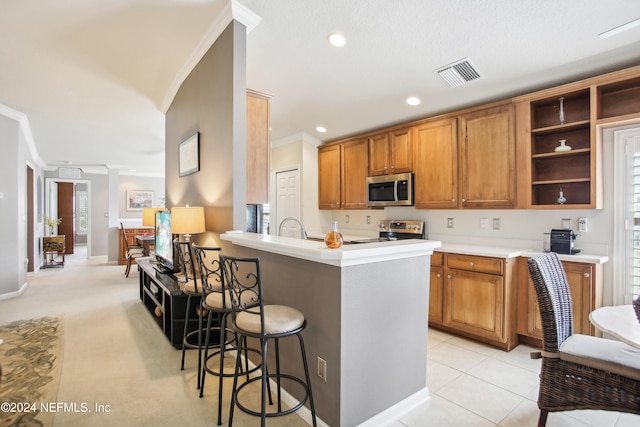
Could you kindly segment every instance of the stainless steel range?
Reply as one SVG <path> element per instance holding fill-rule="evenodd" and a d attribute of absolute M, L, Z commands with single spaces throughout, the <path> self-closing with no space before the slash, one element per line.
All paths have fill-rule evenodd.
<path fill-rule="evenodd" d="M 426 229 L 424 221 L 412 220 L 381 220 L 378 225 L 379 237 L 352 241 L 351 243 L 367 243 L 379 241 L 386 241 L 412 239 L 426 239 Z"/>

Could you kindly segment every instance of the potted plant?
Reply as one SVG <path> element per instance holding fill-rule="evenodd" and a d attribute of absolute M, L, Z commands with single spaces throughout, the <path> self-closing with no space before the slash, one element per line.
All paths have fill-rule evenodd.
<path fill-rule="evenodd" d="M 46 215 L 44 217 L 45 227 L 49 230 L 49 234 L 47 235 L 51 236 L 54 235 L 54 230 L 55 226 L 60 224 L 62 222 L 62 218 L 58 218 L 54 219 L 50 218 Z"/>

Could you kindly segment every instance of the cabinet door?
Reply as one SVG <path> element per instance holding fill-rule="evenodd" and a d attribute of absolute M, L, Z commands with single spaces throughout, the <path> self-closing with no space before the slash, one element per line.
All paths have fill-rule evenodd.
<path fill-rule="evenodd" d="M 390 173 L 389 168 L 389 160 L 390 156 L 389 143 L 389 134 L 385 132 L 381 134 L 373 136 L 369 138 L 368 152 L 369 168 L 369 175 L 371 176 L 384 175 Z"/>
<path fill-rule="evenodd" d="M 347 209 L 362 209 L 367 208 L 367 194 L 366 179 L 368 172 L 368 150 L 367 139 L 362 139 L 341 144 L 342 153 L 341 174 L 342 208 Z"/>
<path fill-rule="evenodd" d="M 502 312 L 503 308 L 504 293 L 503 276 L 449 269 L 444 288 L 444 325 L 466 332 L 493 340 L 504 341 Z"/>
<path fill-rule="evenodd" d="M 434 323 L 441 324 L 443 320 L 443 300 L 442 302 L 444 281 L 443 272 L 443 266 L 433 266 L 432 264 L 430 274 L 429 308 L 429 322 Z"/>
<path fill-rule="evenodd" d="M 403 129 L 394 131 L 389 134 L 390 144 L 390 163 L 391 173 L 403 173 L 412 171 L 412 150 L 413 144 L 412 137 L 413 135 L 412 128 Z"/>
<path fill-rule="evenodd" d="M 246 136 L 247 160 L 247 195 L 246 204 L 264 204 L 269 203 L 269 174 L 270 170 L 269 157 L 270 150 L 269 137 L 270 115 L 270 103 L 268 95 L 264 95 L 253 91 L 248 91 L 246 99 L 246 112 L 247 132 Z"/>
<path fill-rule="evenodd" d="M 339 144 L 324 147 L 320 146 L 318 152 L 319 193 L 319 209 L 339 209 L 341 200 L 340 187 L 341 178 L 340 174 L 341 156 L 341 148 Z"/>
<path fill-rule="evenodd" d="M 414 128 L 414 168 L 414 200 L 416 208 L 457 208 L 458 178 L 456 118 L 450 118 L 426 123 Z"/>
<path fill-rule="evenodd" d="M 595 308 L 592 303 L 593 297 L 592 293 L 593 264 L 588 264 L 562 261 L 569 286 L 572 300 L 572 306 L 574 322 L 574 333 L 589 335 L 594 335 L 595 330 L 590 323 L 588 316 L 591 311 Z"/>
<path fill-rule="evenodd" d="M 460 117 L 460 165 L 461 203 L 462 207 L 477 208 L 487 207 L 496 208 L 507 208 L 515 206 L 515 176 L 514 172 L 515 158 L 515 142 L 513 126 L 513 106 L 509 105 L 498 107 L 473 112 Z"/>

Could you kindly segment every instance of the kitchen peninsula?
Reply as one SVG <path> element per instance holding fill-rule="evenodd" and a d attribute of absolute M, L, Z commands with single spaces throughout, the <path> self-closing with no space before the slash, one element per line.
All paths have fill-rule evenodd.
<path fill-rule="evenodd" d="M 347 245 L 337 249 L 327 249 L 323 242 L 240 232 L 230 232 L 221 235 L 221 240 L 233 243 L 223 250 L 230 255 L 260 258 L 261 274 L 267 303 L 290 305 L 300 310 L 307 319 L 308 325 L 303 334 L 310 366 L 315 404 L 319 418 L 331 426 L 377 425 L 391 421 L 429 397 L 426 384 L 427 330 L 429 299 L 430 256 L 440 241 L 410 240 Z M 282 365 L 297 369 L 293 374 L 302 376 L 296 342 L 281 342 Z M 326 379 L 320 378 L 316 373 L 317 358 L 326 360 Z"/>

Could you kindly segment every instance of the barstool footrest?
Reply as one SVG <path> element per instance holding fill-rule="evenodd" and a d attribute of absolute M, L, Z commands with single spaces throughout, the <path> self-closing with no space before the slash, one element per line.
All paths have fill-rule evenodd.
<path fill-rule="evenodd" d="M 288 415 L 300 409 L 309 399 L 309 390 L 307 384 L 300 378 L 287 374 L 268 374 L 269 380 L 277 381 L 278 376 L 281 380 L 286 379 L 296 382 L 303 387 L 305 393 L 304 398 L 291 408 L 275 412 L 266 412 L 265 417 L 276 417 Z M 262 415 L 260 411 L 253 410 L 247 407 L 240 402 L 239 395 L 243 388 L 257 381 L 262 381 L 262 376 L 257 376 L 245 382 L 237 387 L 236 393 L 233 397 L 236 406 L 242 411 L 251 415 L 259 417 Z M 276 392 L 275 390 L 271 393 L 276 397 Z M 267 406 L 274 406 L 271 404 Z"/>

